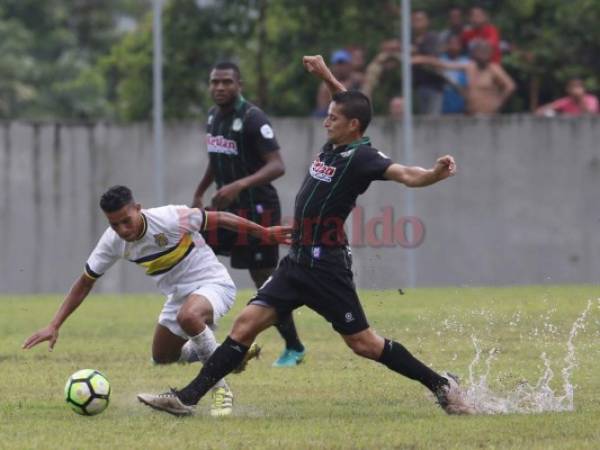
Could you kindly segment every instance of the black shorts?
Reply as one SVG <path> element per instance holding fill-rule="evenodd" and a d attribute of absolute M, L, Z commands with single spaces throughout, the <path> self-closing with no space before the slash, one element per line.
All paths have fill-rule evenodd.
<path fill-rule="evenodd" d="M 202 233 L 205 240 L 217 255 L 231 256 L 231 267 L 238 269 L 271 269 L 276 267 L 279 260 L 279 245 L 262 245 L 261 240 L 245 235 L 239 234 L 235 232 L 220 228 L 215 230 L 206 231 Z M 260 210 L 250 214 L 248 209 L 240 209 L 229 211 L 235 214 L 253 221 L 267 227 L 281 224 L 281 216 L 279 204 L 269 207 L 261 207 Z"/>
<path fill-rule="evenodd" d="M 287 255 L 281 261 L 277 269 L 272 276 L 258 291 L 256 295 L 249 303 L 274 307 L 279 315 L 288 314 L 300 306 L 307 306 L 326 319 L 339 334 L 346 335 L 351 335 L 367 329 L 369 325 L 357 294 L 351 269 L 344 264 L 332 264 L 311 266 L 297 263 Z"/>

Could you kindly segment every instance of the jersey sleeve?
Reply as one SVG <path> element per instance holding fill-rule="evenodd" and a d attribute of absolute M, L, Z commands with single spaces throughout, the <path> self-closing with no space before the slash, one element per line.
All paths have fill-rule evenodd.
<path fill-rule="evenodd" d="M 102 236 L 94 249 L 88 258 L 85 267 L 84 274 L 91 279 L 95 280 L 101 277 L 120 257 L 118 246 L 119 242 L 115 237 L 114 231 L 108 228 Z"/>
<path fill-rule="evenodd" d="M 358 149 L 359 152 L 356 156 L 357 160 L 356 162 L 360 175 L 370 181 L 377 180 L 384 180 L 384 173 L 393 162 L 388 156 L 374 148 L 368 147 L 363 147 Z"/>
<path fill-rule="evenodd" d="M 271 125 L 265 113 L 261 110 L 257 108 L 252 108 L 247 114 L 244 120 L 244 127 L 248 144 L 253 148 L 257 149 L 258 152 L 265 153 L 276 151 L 280 148 Z"/>
<path fill-rule="evenodd" d="M 190 208 L 186 206 L 178 206 L 176 208 L 179 221 L 180 232 L 183 234 L 205 231 L 208 223 L 207 220 L 206 211 L 202 208 Z"/>

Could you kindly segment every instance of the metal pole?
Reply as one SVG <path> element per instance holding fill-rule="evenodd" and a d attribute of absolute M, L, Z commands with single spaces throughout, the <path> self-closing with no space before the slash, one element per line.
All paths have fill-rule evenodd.
<path fill-rule="evenodd" d="M 155 189 L 154 196 L 155 206 L 160 206 L 164 204 L 165 200 L 165 191 L 163 129 L 163 91 L 162 68 L 163 64 L 162 59 L 162 25 L 161 21 L 162 7 L 163 0 L 154 0 L 153 3 L 153 122 L 154 144 L 154 183 Z"/>
<path fill-rule="evenodd" d="M 411 48 L 411 7 L 410 0 L 402 0 L 402 8 L 401 12 L 402 24 L 401 36 L 402 48 L 402 72 L 404 104 L 403 125 L 403 132 L 404 164 L 409 165 L 414 165 L 413 138 L 413 114 Z M 408 249 L 407 259 L 408 265 L 408 287 L 415 287 L 416 283 L 416 261 L 415 249 Z M 405 216 L 410 217 L 415 216 L 414 192 L 410 189 L 406 189 L 405 194 Z M 408 230 L 409 233 L 413 230 Z"/>

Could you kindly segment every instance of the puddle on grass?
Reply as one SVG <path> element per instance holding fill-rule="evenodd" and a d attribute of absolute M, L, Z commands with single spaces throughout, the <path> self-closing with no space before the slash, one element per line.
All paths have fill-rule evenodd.
<path fill-rule="evenodd" d="M 562 379 L 561 389 L 555 391 L 550 385 L 551 381 L 557 376 L 550 360 L 544 352 L 540 356 L 545 368 L 535 384 L 524 381 L 508 392 L 496 392 L 490 387 L 488 382 L 493 363 L 499 354 L 494 348 L 484 353 L 476 336 L 471 336 L 475 352 L 475 356 L 469 366 L 469 377 L 463 384 L 467 398 L 475 407 L 480 414 L 491 414 L 559 412 L 574 410 L 574 387 L 572 383 L 572 377 L 573 371 L 577 365 L 576 352 L 574 341 L 580 330 L 584 329 L 587 317 L 592 305 L 592 300 L 588 300 L 587 306 L 572 325 L 566 345 L 566 353 L 559 372 Z"/>

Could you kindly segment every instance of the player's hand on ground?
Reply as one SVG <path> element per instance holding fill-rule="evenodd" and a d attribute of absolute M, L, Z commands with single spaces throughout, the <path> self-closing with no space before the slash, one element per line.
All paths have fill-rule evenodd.
<path fill-rule="evenodd" d="M 316 55 L 312 56 L 303 56 L 303 64 L 307 71 L 315 75 L 320 78 L 325 78 L 329 75 L 330 71 L 321 55 Z"/>
<path fill-rule="evenodd" d="M 268 243 L 274 243 L 287 245 L 291 245 L 292 241 L 291 239 L 292 235 L 293 227 L 285 225 L 283 226 L 274 226 L 267 228 L 267 234 L 266 239 Z"/>
<path fill-rule="evenodd" d="M 212 206 L 218 210 L 226 209 L 229 205 L 235 201 L 242 189 L 236 182 L 234 182 L 221 187 L 214 195 L 212 199 Z"/>
<path fill-rule="evenodd" d="M 446 155 L 441 157 L 436 161 L 436 165 L 434 167 L 434 171 L 439 179 L 437 180 L 442 180 L 451 176 L 455 175 L 457 169 L 455 161 L 453 157 L 449 155 Z"/>
<path fill-rule="evenodd" d="M 50 325 L 49 325 L 30 336 L 23 344 L 22 349 L 30 349 L 36 345 L 40 343 L 45 341 L 49 341 L 49 350 L 52 351 L 56 342 L 58 338 L 58 329 Z"/>

